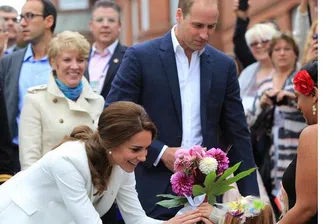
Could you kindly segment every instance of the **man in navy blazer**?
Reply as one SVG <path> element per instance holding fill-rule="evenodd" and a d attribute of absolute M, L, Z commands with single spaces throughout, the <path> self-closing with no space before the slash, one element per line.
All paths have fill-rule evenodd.
<path fill-rule="evenodd" d="M 172 193 L 170 179 L 173 172 L 174 154 L 179 147 L 188 148 L 197 143 L 208 148 L 215 147 L 225 148 L 229 145 L 233 146 L 228 154 L 231 166 L 237 162 L 242 161 L 239 172 L 255 166 L 251 148 L 250 137 L 240 96 L 235 63 L 232 59 L 208 44 L 209 36 L 213 34 L 218 18 L 218 0 L 180 0 L 176 14 L 177 24 L 165 36 L 128 48 L 124 56 L 123 61 L 115 77 L 110 91 L 106 99 L 106 106 L 120 100 L 132 101 L 143 105 L 158 129 L 157 139 L 153 141 L 148 150 L 147 160 L 136 167 L 136 186 L 142 206 L 149 216 L 165 220 L 175 215 L 178 209 L 166 209 L 155 204 L 162 198 L 155 197 L 157 194 Z M 238 182 L 239 191 L 243 195 L 259 195 L 259 191 L 256 178 L 256 172 Z"/>

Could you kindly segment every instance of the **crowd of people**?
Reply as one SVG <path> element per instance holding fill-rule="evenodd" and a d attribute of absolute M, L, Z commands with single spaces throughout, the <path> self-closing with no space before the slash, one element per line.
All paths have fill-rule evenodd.
<path fill-rule="evenodd" d="M 12 6 L 0 5 L 0 173 L 0 223 L 135 223 L 139 224 L 248 223 L 265 224 L 278 223 L 317 223 L 318 195 L 317 184 L 318 118 L 318 21 L 311 18 L 307 9 L 313 0 L 301 0 L 296 14 L 292 33 L 283 32 L 274 20 L 267 20 L 249 27 L 249 7 L 241 7 L 242 1 L 234 0 L 233 8 L 236 15 L 233 57 L 211 46 L 209 41 L 216 28 L 219 16 L 218 0 L 179 0 L 175 14 L 176 23 L 164 36 L 128 47 L 120 43 L 121 9 L 113 0 L 98 0 L 93 4 L 89 25 L 94 41 L 92 46 L 83 35 L 74 31 L 64 31 L 54 35 L 57 19 L 57 9 L 50 0 L 26 0 L 20 16 Z M 175 152 L 182 148 L 190 148 L 195 145 L 225 149 L 232 146 L 228 153 L 231 166 L 242 160 L 241 168 L 233 174 L 255 167 L 259 169 L 237 183 L 234 197 L 221 198 L 214 206 L 205 202 L 193 210 L 181 215 L 176 215 L 180 208 L 167 209 L 157 204 L 159 194 L 173 194 L 170 179 L 174 172 Z"/>

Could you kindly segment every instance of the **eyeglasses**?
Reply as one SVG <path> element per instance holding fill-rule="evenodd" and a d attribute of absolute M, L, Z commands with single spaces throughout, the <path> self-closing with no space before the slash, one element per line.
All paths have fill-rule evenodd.
<path fill-rule="evenodd" d="M 22 13 L 19 17 L 19 21 L 22 21 L 23 18 L 26 22 L 29 22 L 37 16 L 40 16 L 45 17 L 41 14 L 28 13 L 30 12 L 23 14 Z"/>
<path fill-rule="evenodd" d="M 3 17 L 6 22 L 10 20 L 11 20 L 15 23 L 19 23 L 18 22 L 19 19 L 15 17 Z"/>
<path fill-rule="evenodd" d="M 257 44 L 262 44 L 263 45 L 269 43 L 269 40 L 262 40 L 260 41 L 255 41 L 250 44 L 251 47 L 255 47 L 259 45 Z"/>

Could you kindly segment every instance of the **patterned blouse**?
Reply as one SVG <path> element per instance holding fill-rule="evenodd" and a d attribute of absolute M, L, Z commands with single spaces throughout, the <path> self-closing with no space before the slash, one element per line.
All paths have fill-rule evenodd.
<path fill-rule="evenodd" d="M 297 153 L 298 141 L 300 133 L 306 126 L 305 120 L 301 112 L 297 108 L 297 104 L 295 100 L 289 100 L 287 105 L 275 106 L 274 117 L 272 132 L 273 143 L 270 149 L 271 165 L 272 195 L 277 196 L 280 189 L 280 183 L 285 170 Z M 254 102 L 252 111 L 248 114 L 247 121 L 249 126 L 255 123 L 256 119 L 262 111 L 260 104 L 260 99 L 264 92 L 273 88 L 273 79 L 270 78 L 263 81 L 259 86 Z M 290 92 L 294 92 L 292 79 L 297 72 L 293 72 L 286 80 L 282 88 L 282 89 Z"/>

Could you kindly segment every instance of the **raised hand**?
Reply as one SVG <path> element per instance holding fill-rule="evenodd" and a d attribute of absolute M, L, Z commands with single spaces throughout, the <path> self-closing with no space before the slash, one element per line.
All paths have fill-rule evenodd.
<path fill-rule="evenodd" d="M 234 0 L 233 5 L 233 9 L 235 12 L 237 17 L 242 18 L 240 19 L 246 20 L 248 17 L 248 10 L 244 11 L 240 10 L 239 7 L 239 0 Z M 248 2 L 248 9 L 250 6 L 250 2 Z"/>

